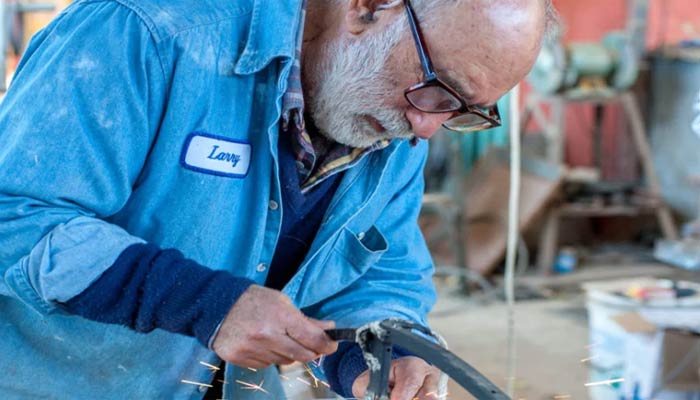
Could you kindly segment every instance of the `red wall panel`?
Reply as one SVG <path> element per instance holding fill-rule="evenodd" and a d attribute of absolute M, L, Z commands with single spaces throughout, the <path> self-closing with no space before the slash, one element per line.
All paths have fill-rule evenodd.
<path fill-rule="evenodd" d="M 564 41 L 599 41 L 607 32 L 625 28 L 627 21 L 627 0 L 553 0 L 560 13 L 566 28 Z M 650 0 L 647 39 L 648 49 L 656 49 L 661 43 L 675 44 L 684 39 L 696 38 L 700 39 L 700 0 Z M 635 174 L 634 157 L 630 157 L 631 145 L 625 134 L 627 125 L 616 108 L 608 108 L 604 125 L 604 151 L 603 174 L 608 177 L 621 179 L 632 178 Z M 583 105 L 572 105 L 567 109 L 566 159 L 569 164 L 577 166 L 584 165 L 591 165 L 592 156 L 591 145 L 592 119 L 592 109 Z"/>

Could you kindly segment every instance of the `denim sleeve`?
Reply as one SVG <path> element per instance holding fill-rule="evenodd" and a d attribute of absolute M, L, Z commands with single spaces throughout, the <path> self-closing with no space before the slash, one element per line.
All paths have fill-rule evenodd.
<path fill-rule="evenodd" d="M 0 280 L 0 295 L 13 296 L 42 314 L 57 311 L 57 303 L 71 299 L 83 291 L 109 268 L 127 247 L 145 241 L 104 220 L 125 206 L 142 168 L 163 112 L 166 82 L 153 37 L 140 18 L 129 9 L 116 2 L 80 2 L 72 5 L 46 28 L 33 38 L 4 100 L 0 106 Z"/>

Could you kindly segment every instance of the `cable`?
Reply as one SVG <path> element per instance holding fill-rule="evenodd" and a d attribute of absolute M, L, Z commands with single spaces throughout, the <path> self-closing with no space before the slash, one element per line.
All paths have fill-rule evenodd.
<path fill-rule="evenodd" d="M 507 305 L 507 331 L 508 353 L 508 382 L 507 393 L 513 399 L 515 390 L 516 364 L 515 321 L 515 268 L 518 246 L 519 216 L 521 165 L 520 120 L 519 98 L 520 94 L 520 84 L 511 91 L 510 106 L 510 126 L 511 172 L 509 202 L 509 208 L 507 246 L 505 278 L 505 294 Z"/>
<path fill-rule="evenodd" d="M 517 259 L 517 266 L 516 277 L 519 277 L 525 275 L 530 264 L 530 254 L 524 237 L 521 234 L 519 237 L 519 241 Z"/>

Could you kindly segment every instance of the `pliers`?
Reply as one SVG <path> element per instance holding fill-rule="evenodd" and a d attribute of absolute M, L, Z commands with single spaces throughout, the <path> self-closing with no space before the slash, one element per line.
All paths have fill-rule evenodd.
<path fill-rule="evenodd" d="M 358 343 L 361 348 L 370 372 L 370 382 L 365 395 L 365 400 L 389 400 L 390 391 L 389 380 L 393 345 L 400 346 L 444 372 L 479 400 L 509 400 L 510 398 L 488 379 L 467 363 L 448 350 L 427 339 L 434 336 L 430 330 L 417 324 L 407 321 L 390 319 L 370 324 L 359 329 L 334 329 L 326 331 L 330 338 L 337 341 L 348 341 Z"/>

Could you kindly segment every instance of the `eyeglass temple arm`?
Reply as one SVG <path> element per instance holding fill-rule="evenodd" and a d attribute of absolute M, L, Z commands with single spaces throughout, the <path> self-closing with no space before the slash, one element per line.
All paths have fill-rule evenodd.
<path fill-rule="evenodd" d="M 416 45 L 416 47 L 421 64 L 427 79 L 431 79 L 436 77 L 436 75 L 431 61 L 427 47 L 423 40 L 423 35 L 411 4 L 409 0 L 404 0 L 405 7 L 407 12 L 412 34 Z"/>

